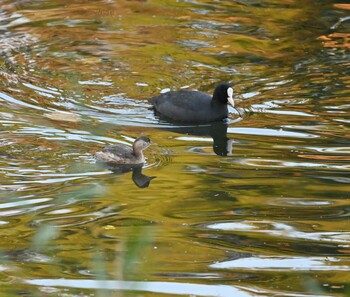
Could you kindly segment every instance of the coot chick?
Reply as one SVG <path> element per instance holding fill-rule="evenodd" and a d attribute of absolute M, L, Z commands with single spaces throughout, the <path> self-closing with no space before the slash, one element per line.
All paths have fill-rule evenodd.
<path fill-rule="evenodd" d="M 233 89 L 228 83 L 220 83 L 214 90 L 213 97 L 207 94 L 199 91 L 189 91 L 187 90 L 171 91 L 149 99 L 155 110 L 158 113 L 162 116 L 173 121 L 189 123 L 202 123 L 218 121 L 228 117 L 228 111 L 227 104 L 230 103 L 234 108 Z"/>
<path fill-rule="evenodd" d="M 98 162 L 112 164 L 141 164 L 145 162 L 145 158 L 143 154 L 143 150 L 147 148 L 151 144 L 149 138 L 145 136 L 139 136 L 134 142 L 132 147 L 124 145 L 110 145 L 104 148 L 100 151 L 96 153 L 96 161 Z"/>

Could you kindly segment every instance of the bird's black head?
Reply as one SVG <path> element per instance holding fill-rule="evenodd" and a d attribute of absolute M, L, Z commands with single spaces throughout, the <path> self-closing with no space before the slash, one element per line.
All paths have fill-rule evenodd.
<path fill-rule="evenodd" d="M 227 104 L 229 102 L 234 108 L 233 93 L 233 89 L 230 84 L 226 83 L 221 83 L 214 89 L 213 100 L 214 100 L 223 104 Z"/>

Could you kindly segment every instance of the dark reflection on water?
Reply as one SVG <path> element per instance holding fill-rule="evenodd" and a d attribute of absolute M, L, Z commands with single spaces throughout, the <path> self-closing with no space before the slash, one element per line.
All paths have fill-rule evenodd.
<path fill-rule="evenodd" d="M 153 179 L 157 177 L 155 176 L 150 177 L 144 174 L 142 174 L 143 164 L 132 165 L 124 164 L 112 164 L 100 162 L 99 161 L 98 165 L 103 168 L 107 169 L 116 174 L 122 174 L 130 172 L 132 172 L 132 176 L 131 177 L 136 186 L 140 188 L 145 188 L 149 186 L 152 180 Z"/>
<path fill-rule="evenodd" d="M 3 240 L 0 245 L 0 292 L 8 296 L 29 295 L 72 296 L 98 294 L 110 294 L 175 295 L 220 296 L 348 296 L 350 231 L 349 224 L 349 90 L 349 20 L 338 23 L 348 16 L 349 6 L 346 2 L 328 1 L 99 1 L 88 2 L 64 1 L 7 1 L 0 4 L 0 231 Z M 167 89 L 176 90 L 184 87 L 211 93 L 219 81 L 233 81 L 237 105 L 245 111 L 242 119 L 232 112 L 227 121 L 197 126 L 174 125 L 156 118 L 146 100 Z M 124 143 L 141 134 L 149 136 L 155 144 L 146 152 L 147 164 L 132 170 L 97 168 L 93 154 L 107 144 Z"/>
<path fill-rule="evenodd" d="M 202 125 L 181 125 L 167 126 L 162 129 L 169 131 L 182 134 L 193 136 L 210 136 L 212 139 L 213 145 L 212 143 L 214 153 L 220 156 L 232 155 L 233 145 L 233 139 L 229 139 L 227 135 L 228 123 L 225 121 L 216 122 Z"/>

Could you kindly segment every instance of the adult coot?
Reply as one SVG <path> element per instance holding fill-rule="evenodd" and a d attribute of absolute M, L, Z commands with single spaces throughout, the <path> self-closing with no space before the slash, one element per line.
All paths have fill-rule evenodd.
<path fill-rule="evenodd" d="M 217 121 L 228 117 L 228 109 L 227 104 L 230 103 L 234 108 L 233 89 L 228 83 L 220 83 L 214 90 L 213 97 L 207 94 L 199 91 L 190 91 L 186 90 L 172 91 L 168 92 L 156 97 L 149 99 L 150 103 L 154 106 L 155 111 L 164 117 L 173 121 L 192 123 L 201 123 Z"/>
<path fill-rule="evenodd" d="M 113 164 L 141 164 L 145 162 L 145 158 L 143 154 L 143 150 L 147 148 L 151 144 L 149 138 L 145 136 L 139 136 L 134 142 L 132 147 L 124 145 L 110 145 L 104 148 L 100 151 L 96 153 L 96 161 L 99 162 Z"/>

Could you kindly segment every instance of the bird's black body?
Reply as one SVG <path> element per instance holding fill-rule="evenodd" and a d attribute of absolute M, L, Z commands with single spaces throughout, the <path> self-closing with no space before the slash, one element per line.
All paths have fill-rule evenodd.
<path fill-rule="evenodd" d="M 150 101 L 156 111 L 160 116 L 175 122 L 194 123 L 202 123 L 218 121 L 228 117 L 228 110 L 227 106 L 228 100 L 228 89 L 231 88 L 229 84 L 223 83 L 218 85 L 214 92 L 213 97 L 207 94 L 199 91 L 189 91 L 185 90 L 175 91 L 171 91 L 155 97 L 151 98 Z"/>

